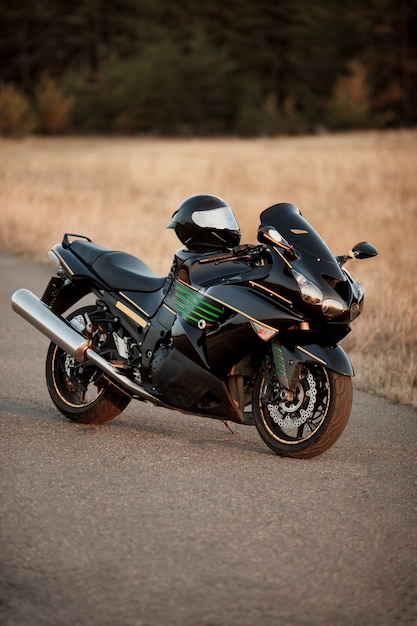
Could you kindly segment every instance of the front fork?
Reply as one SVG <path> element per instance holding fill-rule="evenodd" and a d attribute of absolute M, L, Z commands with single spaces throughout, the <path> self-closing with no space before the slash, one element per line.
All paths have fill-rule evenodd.
<path fill-rule="evenodd" d="M 295 395 L 300 373 L 301 372 L 302 364 L 289 350 L 289 349 L 277 342 L 276 342 L 271 345 L 274 366 L 276 375 L 281 389 L 280 388 L 279 396 L 282 401 L 293 401 Z"/>
<path fill-rule="evenodd" d="M 304 346 L 296 345 L 298 346 L 283 345 L 277 341 L 272 340 L 271 346 L 273 361 L 276 375 L 281 389 L 280 396 L 283 401 L 292 401 L 294 398 L 302 367 L 304 363 L 312 363 L 319 364 L 326 368 L 347 376 L 353 376 L 354 372 L 349 359 L 340 345 L 328 346 L 323 347 L 317 344 L 309 344 Z"/>
<path fill-rule="evenodd" d="M 280 402 L 292 403 L 296 398 L 302 369 L 305 362 L 319 363 L 323 365 L 327 364 L 325 360 L 314 354 L 313 349 L 316 353 L 324 350 L 318 346 L 309 346 L 310 350 L 300 346 L 295 347 L 291 346 L 285 346 L 276 340 L 271 342 L 272 363 L 274 372 L 279 385 L 277 391 Z M 235 406 L 243 413 L 245 407 L 250 400 L 245 389 L 245 377 L 232 370 L 228 377 L 227 383 L 229 394 Z M 245 414 L 245 423 L 249 416 Z"/>

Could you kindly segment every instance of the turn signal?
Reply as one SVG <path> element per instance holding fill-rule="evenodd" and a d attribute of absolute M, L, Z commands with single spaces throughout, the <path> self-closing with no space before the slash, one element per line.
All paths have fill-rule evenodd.
<path fill-rule="evenodd" d="M 259 338 L 266 342 L 268 341 L 278 333 L 278 330 L 272 328 L 259 323 L 258 322 L 250 321 L 252 327 Z"/>

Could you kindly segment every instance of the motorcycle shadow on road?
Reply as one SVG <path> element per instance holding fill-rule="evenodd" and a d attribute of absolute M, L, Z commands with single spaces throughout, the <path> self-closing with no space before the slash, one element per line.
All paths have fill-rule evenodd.
<path fill-rule="evenodd" d="M 162 440 L 169 440 L 188 445 L 202 449 L 207 449 L 214 446 L 247 452 L 255 452 L 262 455 L 275 456 L 268 448 L 264 449 L 254 426 L 231 424 L 226 425 L 220 420 L 202 419 L 197 416 L 178 413 L 174 413 L 170 410 L 151 407 L 139 416 L 131 411 L 130 415 L 126 412 L 116 420 L 100 428 L 129 432 L 140 437 L 157 437 Z"/>

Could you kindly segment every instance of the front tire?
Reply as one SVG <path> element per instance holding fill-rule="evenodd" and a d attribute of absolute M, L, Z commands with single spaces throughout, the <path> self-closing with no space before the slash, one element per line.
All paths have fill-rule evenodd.
<path fill-rule="evenodd" d="M 256 427 L 263 441 L 278 455 L 304 459 L 311 458 L 326 451 L 335 443 L 342 433 L 348 421 L 352 405 L 352 382 L 350 377 L 332 371 L 318 364 L 309 363 L 302 366 L 296 390 L 293 398 L 286 401 L 282 399 L 281 390 L 272 363 L 265 363 L 259 371 L 255 380 L 252 405 Z"/>
<path fill-rule="evenodd" d="M 52 342 L 49 347 L 46 360 L 46 377 L 48 392 L 57 409 L 67 418 L 77 423 L 97 425 L 103 424 L 117 417 L 126 407 L 130 401 L 130 397 L 118 394 L 112 391 L 101 382 L 102 375 L 100 370 L 87 361 L 83 363 L 78 362 L 61 348 Z M 96 309 L 92 306 L 87 306 L 72 313 L 67 319 L 80 318 Z"/>

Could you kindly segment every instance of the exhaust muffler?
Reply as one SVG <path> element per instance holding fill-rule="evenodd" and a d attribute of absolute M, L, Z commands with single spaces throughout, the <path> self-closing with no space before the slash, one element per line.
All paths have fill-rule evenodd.
<path fill-rule="evenodd" d="M 163 405 L 153 396 L 144 389 L 128 378 L 92 349 L 84 336 L 79 333 L 65 320 L 56 314 L 35 295 L 31 291 L 21 288 L 12 295 L 12 309 L 53 342 L 80 362 L 90 360 L 125 391 L 144 400 L 148 400 L 155 404 Z"/>

